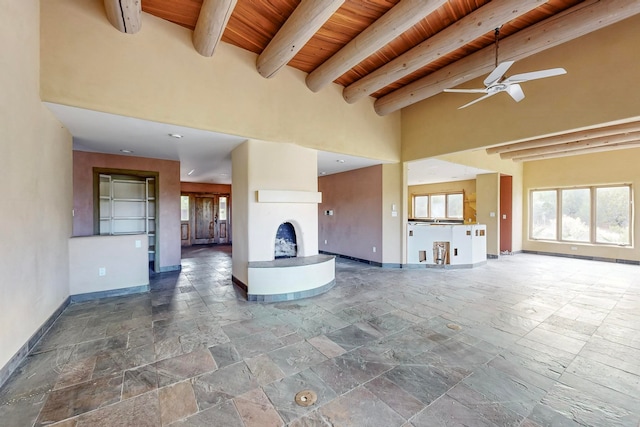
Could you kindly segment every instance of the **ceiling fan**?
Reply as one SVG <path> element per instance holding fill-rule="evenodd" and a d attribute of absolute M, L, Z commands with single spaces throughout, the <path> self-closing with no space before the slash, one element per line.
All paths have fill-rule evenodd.
<path fill-rule="evenodd" d="M 458 108 L 459 109 L 467 107 L 501 92 L 507 92 L 516 102 L 520 102 L 525 96 L 520 84 L 521 83 L 533 80 L 566 74 L 565 68 L 556 68 L 525 73 L 515 75 L 505 78 L 504 76 L 508 69 L 513 65 L 515 61 L 506 61 L 498 64 L 498 48 L 499 32 L 500 28 L 495 28 L 495 43 L 496 49 L 495 68 L 483 81 L 485 88 L 475 89 L 444 89 L 444 92 L 455 93 L 484 93 L 485 95 Z"/>

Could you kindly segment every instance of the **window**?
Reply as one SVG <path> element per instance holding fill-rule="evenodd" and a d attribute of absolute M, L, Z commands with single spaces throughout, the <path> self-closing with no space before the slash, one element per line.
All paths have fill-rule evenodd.
<path fill-rule="evenodd" d="M 424 195 L 420 196 L 414 196 L 413 201 L 414 199 L 414 204 L 413 209 L 414 213 L 414 217 L 419 218 L 427 218 L 429 209 L 429 196 Z"/>
<path fill-rule="evenodd" d="M 432 195 L 431 198 L 431 204 L 430 217 L 437 218 L 442 218 L 446 217 L 446 195 Z"/>
<path fill-rule="evenodd" d="M 532 213 L 532 226 L 531 237 L 535 239 L 542 239 L 555 240 L 557 236 L 557 194 L 556 190 L 551 190 L 547 191 L 533 191 L 531 199 Z"/>
<path fill-rule="evenodd" d="M 561 230 L 562 240 L 582 242 L 590 242 L 590 213 L 591 209 L 590 204 L 590 188 L 582 188 L 580 189 L 565 189 L 560 191 L 562 208 Z"/>
<path fill-rule="evenodd" d="M 222 195 L 219 199 L 219 218 L 222 222 L 227 220 L 227 197 L 223 196 Z"/>
<path fill-rule="evenodd" d="M 602 244 L 631 245 L 631 188 L 628 184 L 622 186 L 604 186 L 563 189 L 539 190 L 532 190 L 530 200 L 530 237 L 533 239 Z"/>
<path fill-rule="evenodd" d="M 187 195 L 182 195 L 181 198 L 181 221 L 189 221 L 189 196 Z"/>
<path fill-rule="evenodd" d="M 628 245 L 631 243 L 630 238 L 631 203 L 629 187 L 626 186 L 622 187 L 610 187 L 596 188 L 596 243 L 602 243 Z"/>
<path fill-rule="evenodd" d="M 463 193 L 457 194 L 451 194 L 447 195 L 447 218 L 457 218 L 461 219 L 464 217 L 463 206 L 464 205 L 463 198 Z"/>
<path fill-rule="evenodd" d="M 464 217 L 463 206 L 463 193 L 450 193 L 446 194 L 440 194 L 418 195 L 413 195 L 413 218 L 433 218 L 456 219 L 461 219 Z"/>

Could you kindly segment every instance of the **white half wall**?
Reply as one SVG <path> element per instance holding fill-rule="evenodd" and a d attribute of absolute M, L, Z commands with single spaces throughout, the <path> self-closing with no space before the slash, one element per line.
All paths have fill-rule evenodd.
<path fill-rule="evenodd" d="M 75 295 L 124 289 L 149 285 L 148 243 L 148 237 L 145 233 L 134 235 L 74 237 L 69 240 L 70 294 Z"/>

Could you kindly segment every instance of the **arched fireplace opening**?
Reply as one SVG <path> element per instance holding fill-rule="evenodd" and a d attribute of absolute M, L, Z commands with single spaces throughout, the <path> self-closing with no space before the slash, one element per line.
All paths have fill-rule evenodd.
<path fill-rule="evenodd" d="M 297 256 L 297 245 L 295 229 L 291 223 L 285 222 L 280 225 L 277 231 L 276 235 L 274 251 L 274 255 L 276 259 L 283 258 L 293 258 Z"/>

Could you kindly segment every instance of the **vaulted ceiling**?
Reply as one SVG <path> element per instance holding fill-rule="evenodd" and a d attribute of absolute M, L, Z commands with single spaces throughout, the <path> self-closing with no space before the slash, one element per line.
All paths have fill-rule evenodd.
<path fill-rule="evenodd" d="M 440 93 L 444 90 L 489 73 L 496 67 L 496 50 L 501 62 L 522 59 L 640 13 L 640 0 L 317 0 L 104 0 L 107 19 L 124 33 L 136 33 L 143 25 L 142 11 L 193 30 L 193 47 L 200 55 L 213 56 L 218 42 L 223 41 L 258 54 L 255 71 L 270 79 L 286 64 L 307 73 L 306 85 L 316 93 L 332 82 L 342 86 L 345 102 L 353 103 L 367 96 L 375 98 L 374 106 L 378 114 L 385 115 Z M 498 45 L 495 39 L 496 28 L 500 28 Z"/>
<path fill-rule="evenodd" d="M 445 88 L 457 85 L 491 71 L 495 65 L 495 29 L 500 27 L 500 61 L 521 59 L 619 21 L 640 11 L 640 2 L 629 0 L 349 0 L 104 0 L 109 20 L 123 32 L 137 32 L 141 26 L 140 10 L 194 30 L 194 48 L 206 57 L 214 54 L 216 44 L 221 40 L 258 54 L 257 71 L 267 78 L 273 76 L 285 64 L 308 73 L 306 81 L 310 90 L 318 91 L 331 82 L 344 86 L 343 96 L 347 102 L 354 102 L 368 95 L 376 98 L 375 107 L 378 113 L 384 115 L 439 93 Z"/>

